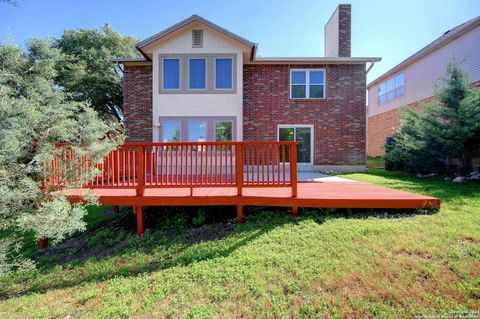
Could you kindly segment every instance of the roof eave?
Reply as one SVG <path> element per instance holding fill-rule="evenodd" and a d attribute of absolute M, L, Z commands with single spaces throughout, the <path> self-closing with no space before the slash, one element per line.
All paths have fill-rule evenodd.
<path fill-rule="evenodd" d="M 457 31 L 455 33 L 439 42 L 429 48 L 434 42 L 439 40 L 440 37 L 434 40 L 421 49 L 410 56 L 406 59 L 401 62 L 388 71 L 378 77 L 367 85 L 367 89 L 379 83 L 393 75 L 397 73 L 418 61 L 429 54 L 444 46 L 468 32 L 472 29 L 480 25 L 480 17 L 472 19 L 472 23 Z"/>
<path fill-rule="evenodd" d="M 150 60 L 150 59 L 142 49 L 146 46 L 174 32 L 191 23 L 196 21 L 202 23 L 215 30 L 230 37 L 243 44 L 253 49 L 256 44 L 236 34 L 231 32 L 220 26 L 204 18 L 195 14 L 190 17 L 181 21 L 178 23 L 162 31 L 161 31 L 146 39 L 137 43 L 136 47 L 146 58 Z"/>

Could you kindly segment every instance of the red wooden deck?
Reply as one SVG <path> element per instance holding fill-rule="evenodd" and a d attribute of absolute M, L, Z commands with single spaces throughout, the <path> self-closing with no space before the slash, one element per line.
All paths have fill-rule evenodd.
<path fill-rule="evenodd" d="M 237 187 L 169 188 L 146 188 L 142 197 L 138 196 L 135 188 L 112 189 L 108 188 L 93 188 L 93 193 L 99 196 L 99 200 L 103 205 L 124 206 L 218 206 L 223 205 L 301 207 L 332 208 L 374 208 L 397 209 L 438 208 L 440 204 L 440 199 L 397 190 L 361 182 L 298 182 L 297 197 L 291 197 L 291 188 L 283 187 L 274 188 L 270 187 L 244 187 L 241 195 L 237 195 Z M 69 192 L 73 199 L 87 191 L 86 189 L 76 189 Z"/>
<path fill-rule="evenodd" d="M 99 163 L 93 163 L 83 155 L 75 154 L 71 148 L 64 145 L 50 165 L 51 174 L 44 179 L 45 187 L 53 187 L 67 193 L 72 201 L 78 201 L 89 190 L 98 196 L 101 204 L 116 206 L 133 206 L 137 217 L 138 234 L 143 235 L 143 206 L 204 206 L 237 205 L 238 222 L 242 222 L 243 215 L 242 210 L 243 206 L 276 206 L 291 207 L 292 214 L 296 215 L 298 207 L 329 208 L 373 208 L 396 209 L 438 208 L 441 204 L 439 199 L 396 190 L 360 182 L 297 182 L 297 169 L 296 142 L 201 142 L 199 143 L 132 143 L 123 145 L 108 155 Z M 66 191 L 78 180 L 77 175 L 92 172 L 93 169 L 100 171 L 85 187 Z"/>

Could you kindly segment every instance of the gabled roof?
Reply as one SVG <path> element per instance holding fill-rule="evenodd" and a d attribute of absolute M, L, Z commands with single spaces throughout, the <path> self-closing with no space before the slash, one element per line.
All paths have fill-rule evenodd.
<path fill-rule="evenodd" d="M 113 62 L 132 65 L 150 65 L 152 60 L 152 54 L 154 47 L 162 41 L 166 41 L 189 28 L 204 27 L 210 29 L 238 45 L 242 48 L 244 57 L 244 63 L 261 64 L 310 64 L 314 63 L 319 64 L 361 64 L 379 62 L 382 59 L 378 57 L 256 57 L 258 44 L 250 41 L 198 15 L 194 14 L 188 18 L 148 38 L 136 44 L 136 47 L 144 58 L 125 58 L 112 60 Z"/>
<path fill-rule="evenodd" d="M 391 76 L 410 65 L 436 50 L 444 46 L 474 28 L 480 25 L 480 16 L 478 16 L 461 24 L 457 26 L 450 30 L 446 31 L 443 35 L 436 39 L 426 46 L 417 52 L 412 55 L 402 62 L 374 80 L 368 84 L 367 88 L 368 87 L 372 86 Z"/>
<path fill-rule="evenodd" d="M 194 14 L 188 18 L 148 38 L 136 44 L 136 48 L 146 57 L 146 59 L 150 60 L 150 57 L 144 52 L 144 48 L 153 43 L 164 38 L 173 33 L 193 23 L 199 23 L 203 24 L 243 45 L 250 48 L 252 51 L 252 56 L 256 44 L 236 34 L 231 32 L 220 26 L 198 15 Z"/>

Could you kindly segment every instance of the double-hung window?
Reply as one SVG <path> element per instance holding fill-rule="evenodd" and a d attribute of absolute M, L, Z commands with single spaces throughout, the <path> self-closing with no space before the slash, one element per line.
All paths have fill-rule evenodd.
<path fill-rule="evenodd" d="M 180 90 L 180 59 L 176 58 L 164 58 L 163 61 L 163 89 L 168 90 Z"/>
<path fill-rule="evenodd" d="M 399 73 L 399 74 L 391 78 L 386 81 L 379 84 L 378 89 L 378 104 L 380 105 L 384 104 L 404 95 L 404 73 Z"/>
<path fill-rule="evenodd" d="M 292 69 L 290 76 L 290 97 L 293 99 L 321 99 L 325 98 L 325 70 L 321 69 L 302 70 L 298 69 Z"/>
<path fill-rule="evenodd" d="M 225 90 L 233 88 L 233 68 L 232 70 L 233 65 L 232 58 L 215 58 L 215 89 Z"/>
<path fill-rule="evenodd" d="M 206 58 L 190 58 L 189 61 L 189 89 L 206 89 Z"/>

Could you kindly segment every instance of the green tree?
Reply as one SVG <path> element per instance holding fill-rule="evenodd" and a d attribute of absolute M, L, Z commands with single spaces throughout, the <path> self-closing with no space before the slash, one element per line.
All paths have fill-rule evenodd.
<path fill-rule="evenodd" d="M 84 204 L 70 204 L 65 196 L 59 191 L 84 184 L 91 177 L 85 176 L 75 177 L 76 165 L 83 154 L 92 162 L 98 162 L 106 154 L 116 147 L 117 139 L 105 138 L 114 129 L 100 120 L 95 110 L 85 102 L 73 102 L 53 83 L 56 76 L 55 66 L 61 58 L 61 52 L 57 49 L 52 48 L 51 43 L 39 40 L 32 40 L 28 43 L 26 52 L 12 44 L 0 45 L 0 237 L 0 275 L 8 273 L 17 267 L 27 267 L 33 264 L 17 254 L 21 246 L 22 234 L 32 231 L 37 239 L 48 237 L 55 243 L 74 233 L 85 228 L 83 220 L 86 210 Z M 41 181 L 45 178 L 49 178 L 51 173 L 47 168 L 55 155 L 55 145 L 58 141 L 68 143 L 75 151 L 76 157 L 64 160 L 71 163 L 59 176 L 64 182 L 61 187 L 41 189 Z M 86 194 L 84 200 L 88 203 L 95 203 L 95 198 Z"/>
<path fill-rule="evenodd" d="M 66 30 L 61 38 L 55 40 L 54 46 L 62 52 L 62 58 L 56 66 L 58 73 L 56 79 L 57 84 L 63 88 L 74 101 L 89 101 L 94 108 L 105 118 L 113 117 L 122 123 L 123 117 L 122 107 L 123 103 L 122 71 L 111 61 L 116 58 L 140 56 L 135 49 L 136 38 L 128 36 L 123 36 L 113 30 L 109 25 L 105 24 L 101 29 L 90 29 Z"/>
<path fill-rule="evenodd" d="M 419 110 L 408 108 L 401 115 L 402 122 L 401 127 L 394 132 L 393 143 L 386 145 L 387 153 L 385 157 L 387 161 L 395 166 L 405 166 L 415 172 L 433 171 L 445 168 L 454 160 L 459 160 L 461 164 L 458 168 L 459 173 L 464 174 L 472 170 L 472 159 L 478 152 L 480 145 L 480 92 L 470 89 L 468 78 L 457 65 L 452 63 L 447 66 L 447 74 L 443 81 L 444 85 L 436 91 L 436 97 L 439 102 L 428 104 Z"/>

